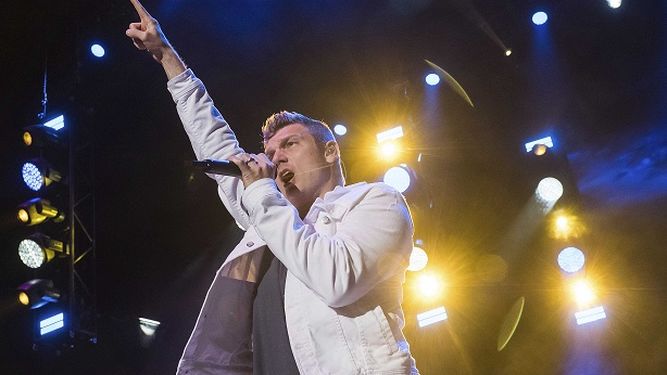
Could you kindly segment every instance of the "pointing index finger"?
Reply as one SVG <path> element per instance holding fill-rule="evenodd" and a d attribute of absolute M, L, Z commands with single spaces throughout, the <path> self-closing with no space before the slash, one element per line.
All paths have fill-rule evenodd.
<path fill-rule="evenodd" d="M 134 7 L 138 14 L 141 20 L 148 20 L 152 18 L 150 14 L 148 12 L 139 1 L 140 0 L 130 0 L 130 1 Z"/>

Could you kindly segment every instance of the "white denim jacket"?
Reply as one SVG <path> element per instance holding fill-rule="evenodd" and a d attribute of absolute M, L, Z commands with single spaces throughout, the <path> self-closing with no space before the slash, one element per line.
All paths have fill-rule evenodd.
<path fill-rule="evenodd" d="M 412 223 L 409 211 L 402 195 L 387 185 L 362 183 L 336 188 L 317 199 L 303 220 L 270 179 L 259 180 L 244 189 L 240 180 L 232 177 L 210 176 L 217 181 L 220 198 L 239 225 L 247 230 L 241 242 L 232 251 L 216 274 L 178 367 L 177 374 L 252 374 L 251 334 L 252 306 L 258 267 L 263 253 L 269 249 L 287 268 L 284 302 L 287 331 L 295 361 L 301 374 L 418 374 L 402 331 L 404 320 L 401 304 L 404 274 L 412 247 Z M 198 159 L 227 159 L 232 155 L 243 152 L 229 126 L 214 105 L 202 82 L 189 69 L 168 82 L 167 86 L 176 104 L 178 113 Z"/>

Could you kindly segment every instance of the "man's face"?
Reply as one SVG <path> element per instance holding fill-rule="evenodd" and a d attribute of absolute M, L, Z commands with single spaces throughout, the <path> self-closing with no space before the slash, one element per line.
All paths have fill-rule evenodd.
<path fill-rule="evenodd" d="M 329 190 L 327 182 L 331 180 L 331 169 L 332 162 L 326 159 L 323 147 L 319 146 L 307 127 L 299 123 L 294 123 L 286 126 L 278 130 L 265 144 L 265 153 L 276 166 L 277 175 L 276 180 L 279 189 L 287 198 L 302 214 L 308 211 L 315 199 L 322 194 Z"/>

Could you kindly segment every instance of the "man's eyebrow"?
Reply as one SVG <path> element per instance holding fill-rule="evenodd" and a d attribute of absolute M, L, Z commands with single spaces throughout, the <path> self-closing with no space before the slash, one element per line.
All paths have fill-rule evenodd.
<path fill-rule="evenodd" d="M 283 147 L 284 147 L 286 143 L 296 138 L 300 139 L 303 138 L 303 134 L 299 133 L 295 133 L 297 134 L 292 134 L 280 140 L 279 143 L 278 147 L 282 148 Z M 265 154 L 269 155 L 275 152 L 272 148 L 268 147 L 265 147 Z"/>

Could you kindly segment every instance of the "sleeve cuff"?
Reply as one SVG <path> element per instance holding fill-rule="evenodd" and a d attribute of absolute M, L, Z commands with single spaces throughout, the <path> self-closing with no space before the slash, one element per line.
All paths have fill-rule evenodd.
<path fill-rule="evenodd" d="M 282 194 L 278 191 L 277 186 L 274 180 L 269 178 L 263 178 L 251 184 L 244 191 L 242 197 L 242 203 L 249 214 L 252 223 L 253 218 L 263 205 L 264 200 L 268 196 L 276 196 L 282 198 Z"/>
<path fill-rule="evenodd" d="M 167 82 L 167 88 L 171 95 L 174 102 L 177 102 L 183 98 L 187 97 L 192 91 L 203 85 L 203 83 L 195 76 L 193 71 L 189 68 L 184 71 L 178 75 L 174 77 Z"/>

